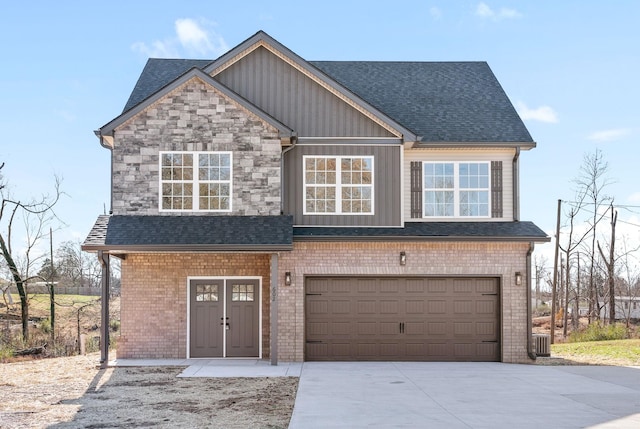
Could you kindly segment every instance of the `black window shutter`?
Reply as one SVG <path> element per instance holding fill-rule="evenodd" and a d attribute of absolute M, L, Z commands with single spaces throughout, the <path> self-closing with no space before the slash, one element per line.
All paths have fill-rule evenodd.
<path fill-rule="evenodd" d="M 491 216 L 494 218 L 499 218 L 503 216 L 503 184 L 502 165 L 502 161 L 491 161 L 491 203 L 492 209 Z"/>
<path fill-rule="evenodd" d="M 418 161 L 411 162 L 411 218 L 422 218 L 422 162 Z"/>

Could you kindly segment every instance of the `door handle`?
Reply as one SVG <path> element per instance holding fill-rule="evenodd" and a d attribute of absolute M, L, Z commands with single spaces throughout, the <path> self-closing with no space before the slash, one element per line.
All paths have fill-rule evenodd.
<path fill-rule="evenodd" d="M 400 333 L 405 333 L 405 324 L 404 322 L 400 322 L 399 325 L 399 329 Z"/>

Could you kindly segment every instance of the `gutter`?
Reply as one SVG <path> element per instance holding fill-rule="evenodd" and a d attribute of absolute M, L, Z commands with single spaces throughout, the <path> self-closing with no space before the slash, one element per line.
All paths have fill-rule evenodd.
<path fill-rule="evenodd" d="M 513 213 L 514 221 L 519 221 L 520 216 L 519 209 L 519 164 L 520 148 L 519 146 L 515 148 L 515 154 L 513 160 Z"/>
<path fill-rule="evenodd" d="M 533 352 L 532 347 L 532 313 L 531 290 L 531 286 L 530 282 L 531 278 L 531 256 L 534 250 L 535 245 L 534 242 L 530 242 L 529 249 L 526 255 L 526 290 L 527 324 L 527 353 L 530 359 L 534 361 L 537 359 L 537 354 Z"/>

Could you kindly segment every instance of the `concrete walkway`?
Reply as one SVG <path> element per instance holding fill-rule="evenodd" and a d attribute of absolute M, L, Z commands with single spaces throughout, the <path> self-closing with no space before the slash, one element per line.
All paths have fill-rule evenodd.
<path fill-rule="evenodd" d="M 301 376 L 302 363 L 280 363 L 276 366 L 272 366 L 269 361 L 257 359 L 144 359 L 121 359 L 108 362 L 110 366 L 120 367 L 135 366 L 187 366 L 177 377 L 205 377 L 214 378 L 237 377 L 286 377 L 290 376 L 297 377 Z"/>
<path fill-rule="evenodd" d="M 640 367 L 515 365 L 498 363 L 334 362 L 279 363 L 276 367 L 263 359 L 184 359 L 146 360 L 127 359 L 110 361 L 110 366 L 186 366 L 179 377 L 301 377 L 289 429 L 338 428 L 439 428 L 454 429 L 483 428 L 492 429 L 561 428 L 640 429 Z"/>
<path fill-rule="evenodd" d="M 290 429 L 331 428 L 528 428 L 640 428 L 640 368 L 592 366 L 544 366 L 491 363 L 330 363 L 306 362 L 303 366 Z"/>

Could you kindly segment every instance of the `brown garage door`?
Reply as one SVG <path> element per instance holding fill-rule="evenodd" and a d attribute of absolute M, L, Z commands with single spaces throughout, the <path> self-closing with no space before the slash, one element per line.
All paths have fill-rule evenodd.
<path fill-rule="evenodd" d="M 499 282 L 497 278 L 422 278 L 312 277 L 305 280 L 306 294 L 306 360 L 339 361 L 359 360 L 364 361 L 500 361 Z"/>

